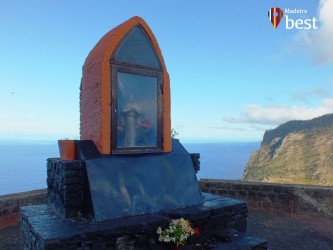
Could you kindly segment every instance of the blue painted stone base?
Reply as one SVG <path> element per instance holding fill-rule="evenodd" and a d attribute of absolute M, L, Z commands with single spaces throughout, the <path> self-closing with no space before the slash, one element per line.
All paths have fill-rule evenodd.
<path fill-rule="evenodd" d="M 192 236 L 188 241 L 188 245 L 181 249 L 227 249 L 222 247 L 229 243 L 222 243 L 227 239 L 231 239 L 235 231 L 245 232 L 246 228 L 247 206 L 245 202 L 237 200 L 203 193 L 203 197 L 204 203 L 201 205 L 178 209 L 170 210 L 165 210 L 158 213 L 153 213 L 136 216 L 110 220 L 101 222 L 95 222 L 84 220 L 70 220 L 61 216 L 46 204 L 21 207 L 21 221 L 22 249 L 124 249 L 168 249 L 170 245 L 159 242 L 156 231 L 159 226 L 165 228 L 169 223 L 170 219 L 181 217 L 190 221 L 193 227 L 198 227 L 200 231 L 199 236 Z M 244 237 L 242 239 L 242 245 L 249 243 L 250 249 L 266 249 L 268 242 L 258 239 Z M 238 242 L 237 238 L 234 243 Z"/>

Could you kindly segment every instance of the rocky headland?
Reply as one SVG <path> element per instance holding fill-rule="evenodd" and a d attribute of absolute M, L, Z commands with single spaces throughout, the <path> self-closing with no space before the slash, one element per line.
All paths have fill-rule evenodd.
<path fill-rule="evenodd" d="M 333 114 L 328 114 L 320 117 L 305 121 L 297 120 L 287 122 L 279 126 L 275 129 L 266 131 L 261 144 L 261 148 L 257 151 L 253 152 L 243 174 L 242 180 L 247 181 L 254 181 L 276 183 L 288 183 L 314 185 L 333 185 Z"/>

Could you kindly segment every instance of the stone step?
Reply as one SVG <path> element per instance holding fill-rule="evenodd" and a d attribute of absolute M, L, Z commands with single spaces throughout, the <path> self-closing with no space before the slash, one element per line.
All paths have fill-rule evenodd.
<path fill-rule="evenodd" d="M 222 242 L 219 243 L 212 249 L 217 250 L 264 250 L 268 249 L 267 243 L 268 244 L 267 240 L 260 238 L 251 236 L 244 232 L 232 231 L 233 232 L 229 232 L 229 236 Z"/>

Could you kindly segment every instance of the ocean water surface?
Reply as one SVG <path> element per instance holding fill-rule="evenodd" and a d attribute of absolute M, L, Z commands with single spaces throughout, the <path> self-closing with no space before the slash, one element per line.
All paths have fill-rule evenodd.
<path fill-rule="evenodd" d="M 226 142 L 222 143 L 193 143 L 189 144 L 185 143 L 183 144 L 186 149 L 189 153 L 200 153 L 200 170 L 197 175 L 198 179 L 204 178 L 215 179 L 222 179 L 237 180 L 241 179 L 245 167 L 250 158 L 252 152 L 257 151 L 260 147 L 260 142 Z"/>
<path fill-rule="evenodd" d="M 0 143 L 0 195 L 12 193 L 28 191 L 42 188 L 46 188 L 46 162 L 47 158 L 60 157 L 56 140 L 55 142 L 24 142 Z M 204 178 L 237 180 L 241 178 L 245 166 L 250 158 L 251 153 L 260 148 L 260 142 L 228 142 L 223 143 L 182 143 L 189 153 L 200 153 L 201 170 L 197 174 L 198 179 Z"/>

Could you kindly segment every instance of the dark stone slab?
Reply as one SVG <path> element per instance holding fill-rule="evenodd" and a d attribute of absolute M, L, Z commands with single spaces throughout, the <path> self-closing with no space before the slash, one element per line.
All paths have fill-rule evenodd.
<path fill-rule="evenodd" d="M 173 219 L 182 218 L 186 219 L 190 221 L 204 220 L 209 218 L 211 215 L 211 210 L 201 205 L 197 206 L 194 206 L 176 209 L 163 209 L 160 213 L 166 215 L 169 217 Z"/>
<path fill-rule="evenodd" d="M 217 196 L 213 195 L 217 198 L 213 199 L 211 197 L 209 194 L 208 199 L 204 199 L 204 207 L 205 207 L 211 210 L 213 216 L 214 215 L 229 213 L 234 213 L 240 211 L 244 209 L 245 211 L 243 212 L 247 212 L 247 206 L 246 202 L 239 200 L 224 197 L 220 196 Z"/>
<path fill-rule="evenodd" d="M 214 249 L 215 250 L 264 250 L 268 248 L 267 244 L 267 240 L 261 238 L 255 237 L 250 236 L 245 233 L 235 231 L 229 235 L 229 237 L 228 242 L 222 243 L 217 244 Z"/>
<path fill-rule="evenodd" d="M 76 140 L 75 143 L 75 159 L 82 160 L 97 158 L 101 156 L 93 141 L 91 140 Z"/>
<path fill-rule="evenodd" d="M 168 223 L 168 218 L 162 215 L 150 214 L 106 221 L 100 223 L 83 220 L 82 221 L 63 219 L 45 204 L 43 205 L 29 206 L 21 207 L 21 223 L 22 249 L 60 249 L 64 248 L 69 249 L 78 249 L 77 246 L 86 245 L 91 247 L 97 244 L 105 245 L 106 247 L 100 249 L 109 249 L 108 247 L 115 243 L 116 239 L 124 235 L 139 234 L 156 235 L 156 230 L 159 225 Z"/>
<path fill-rule="evenodd" d="M 89 182 L 91 196 L 95 220 L 100 221 L 161 211 L 163 209 L 172 209 L 185 207 L 202 204 L 201 192 L 199 188 L 191 158 L 185 149 L 181 145 L 178 140 L 173 140 L 173 152 L 164 154 L 126 155 L 111 155 L 107 157 L 86 160 L 86 169 Z"/>
<path fill-rule="evenodd" d="M 184 208 L 171 209 L 156 213 L 152 213 L 103 221 L 99 222 L 84 220 L 72 220 L 66 219 L 47 205 L 26 206 L 21 208 L 21 221 L 22 249 L 111 249 L 122 248 L 119 246 L 126 246 L 121 249 L 164 249 L 165 244 L 161 244 L 158 240 L 156 231 L 159 226 L 165 228 L 171 219 L 184 217 L 190 221 L 193 227 L 199 227 L 200 235 L 188 243 L 195 242 L 201 243 L 208 242 L 215 238 L 217 231 L 220 237 L 226 237 L 231 230 L 237 229 L 239 223 L 246 223 L 247 210 L 243 208 L 244 202 L 213 195 L 203 194 L 205 203 L 201 205 L 192 206 Z M 205 206 L 206 202 L 209 202 L 209 206 Z M 215 206 L 212 205 L 215 199 Z M 221 209 L 217 209 L 220 205 Z"/>

